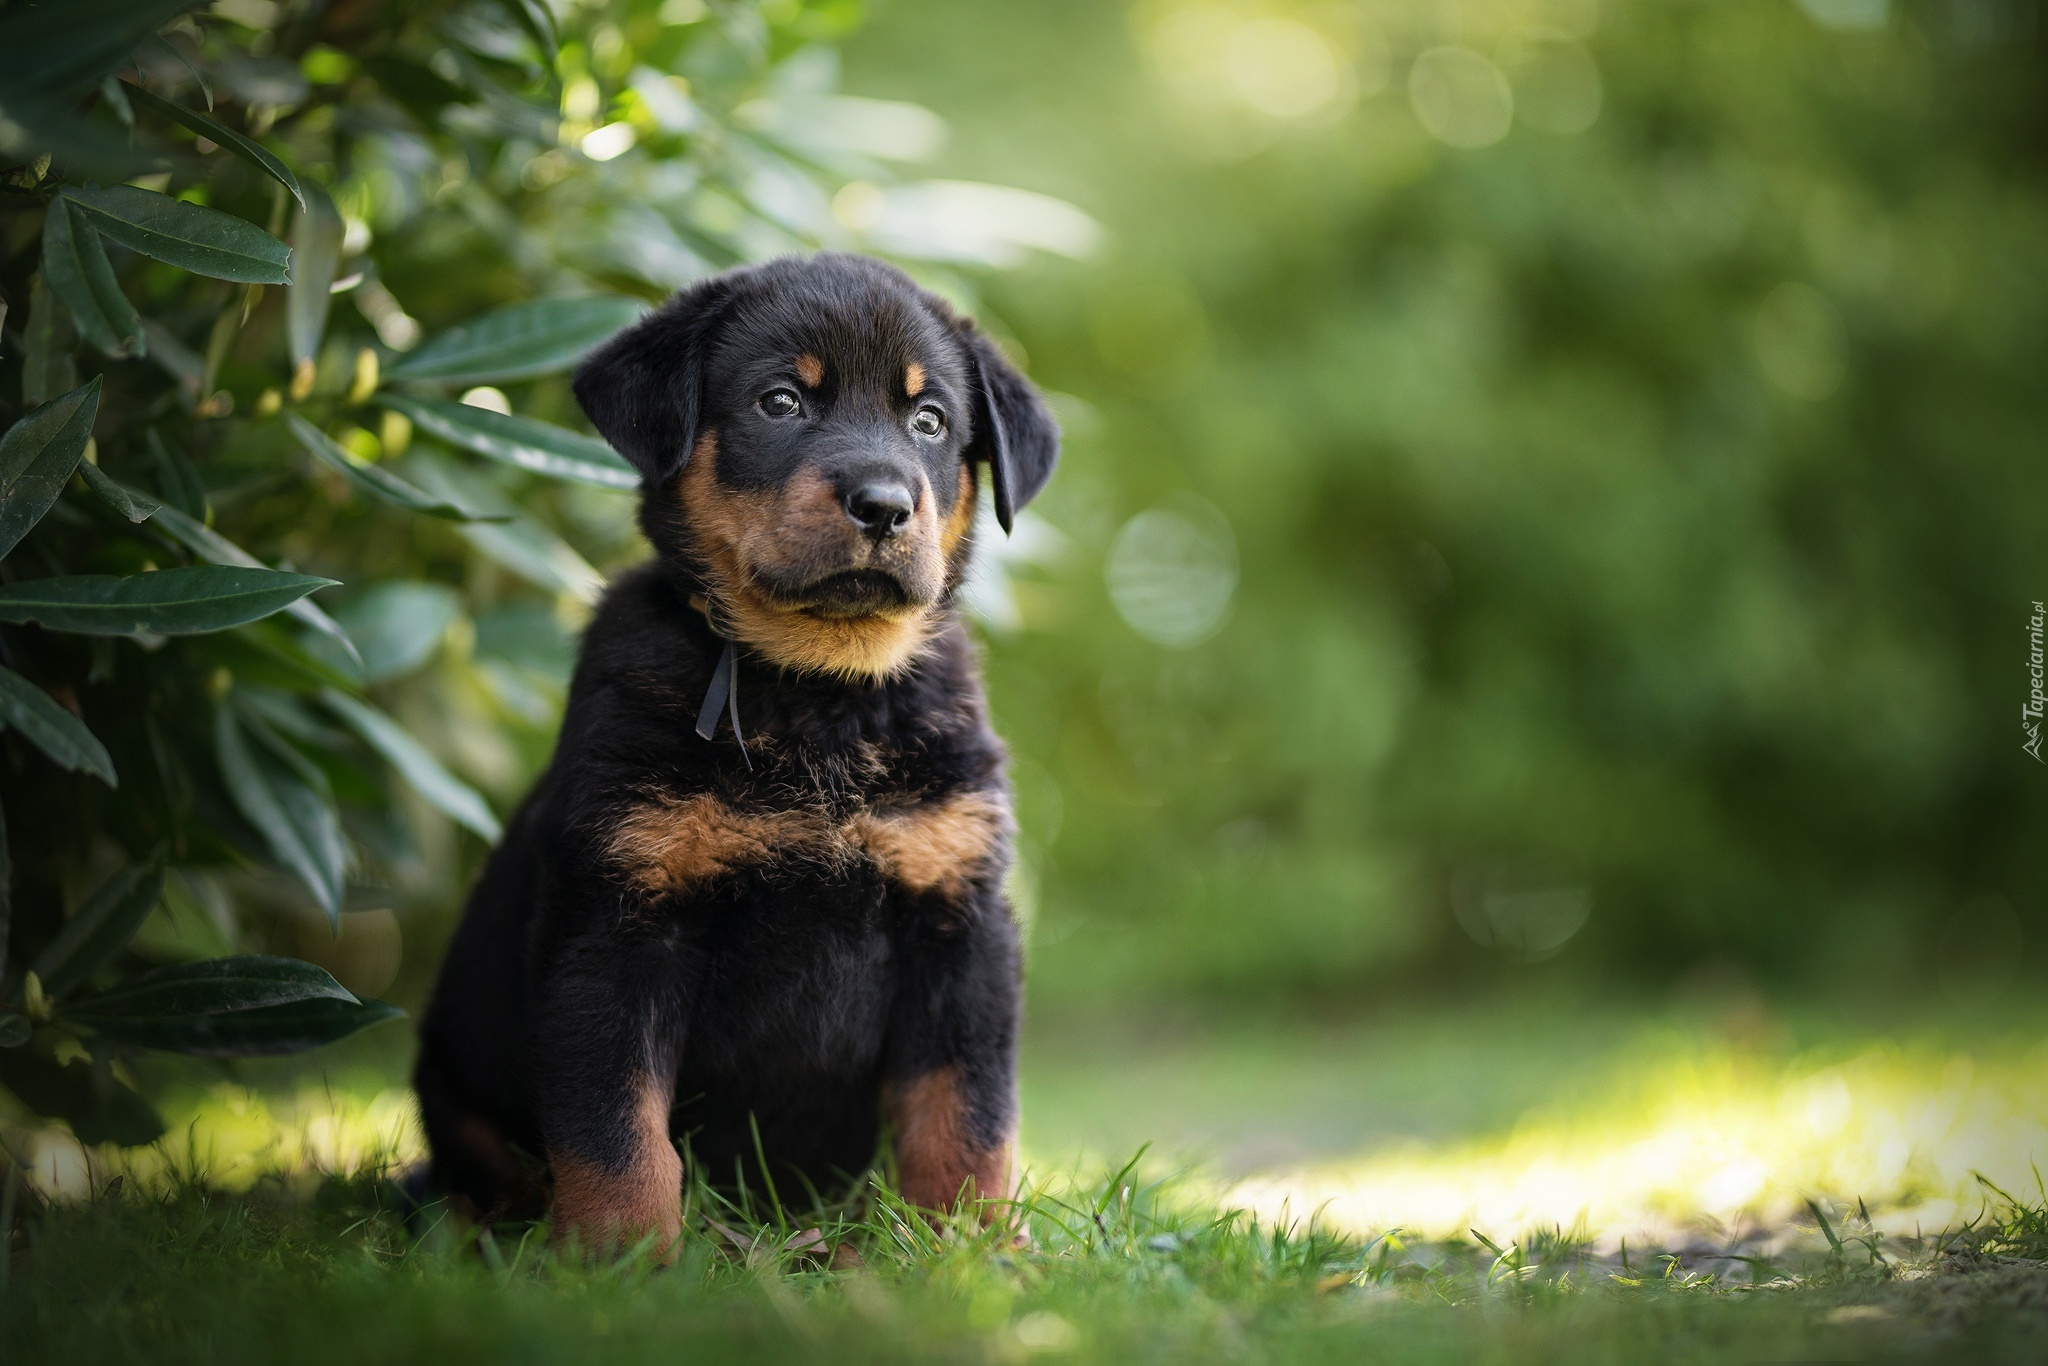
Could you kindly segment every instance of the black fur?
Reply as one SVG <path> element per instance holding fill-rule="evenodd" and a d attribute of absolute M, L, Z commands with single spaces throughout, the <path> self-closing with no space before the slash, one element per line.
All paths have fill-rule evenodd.
<path fill-rule="evenodd" d="M 920 474 L 943 510 L 982 460 L 992 464 L 1004 519 L 1045 484 L 1057 452 L 1057 431 L 1032 389 L 970 325 L 893 269 L 862 258 L 828 254 L 738 270 L 694 286 L 598 350 L 576 375 L 576 394 L 595 425 L 644 476 L 641 518 L 657 557 L 614 583 L 587 629 L 553 763 L 519 809 L 474 890 L 425 1017 L 416 1079 L 438 1186 L 486 1215 L 538 1215 L 550 1159 L 622 1174 L 641 1158 L 632 1118 L 641 1074 L 674 1078 L 670 1131 L 713 1183 L 761 1189 L 755 1135 L 782 1198 L 846 1189 L 875 1159 L 884 1089 L 939 1072 L 958 1078 L 963 1143 L 997 1146 L 1012 1134 L 1021 958 L 1001 883 L 1009 858 L 1007 831 L 950 893 L 896 885 L 871 860 L 822 861 L 792 847 L 679 893 L 648 893 L 609 852 L 622 820 L 653 795 L 712 794 L 737 813 L 920 811 L 973 792 L 1007 803 L 1003 748 L 989 728 L 971 645 L 951 600 L 968 548 L 962 543 L 933 603 L 930 642 L 893 677 L 853 681 L 776 665 L 742 642 L 736 672 L 751 769 L 728 731 L 700 740 L 691 727 L 725 641 L 693 601 L 720 591 L 694 532 L 681 478 L 703 433 L 715 434 L 718 487 L 741 494 L 775 489 L 808 470 L 839 480 Z M 771 419 L 760 404 L 799 352 L 822 359 L 827 380 L 804 394 L 801 421 Z M 814 590 L 795 580 L 833 565 L 796 547 L 790 581 L 761 587 L 792 600 Z M 905 415 L 926 403 L 945 410 L 942 438 L 905 434 Z M 927 368 L 929 388 L 915 400 L 893 390 L 910 359 Z"/>

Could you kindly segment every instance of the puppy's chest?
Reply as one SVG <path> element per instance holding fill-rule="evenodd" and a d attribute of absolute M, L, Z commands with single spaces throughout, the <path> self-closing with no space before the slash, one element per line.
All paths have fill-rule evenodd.
<path fill-rule="evenodd" d="M 998 872 L 1010 826 L 1007 794 L 999 789 L 961 788 L 935 792 L 879 781 L 834 793 L 802 784 L 779 785 L 764 792 L 739 795 L 665 791 L 643 793 L 617 813 L 606 853 L 628 882 L 650 897 L 684 896 L 742 882 L 800 897 L 805 889 L 823 890 L 864 883 L 924 901 L 958 904 L 980 879 Z"/>

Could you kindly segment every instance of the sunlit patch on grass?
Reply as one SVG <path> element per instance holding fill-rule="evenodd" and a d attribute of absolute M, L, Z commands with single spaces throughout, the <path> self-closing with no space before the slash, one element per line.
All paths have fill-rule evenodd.
<path fill-rule="evenodd" d="M 2011 1191 L 2037 1190 L 2037 1164 L 2048 1158 L 2048 1043 L 1992 1062 L 1957 1053 L 1880 1047 L 1847 1059 L 1808 1057 L 1775 1063 L 1720 1046 L 1636 1072 L 1595 1104 L 1529 1115 L 1505 1137 L 1430 1150 L 1415 1144 L 1240 1182 L 1224 1198 L 1267 1216 L 1315 1212 L 1337 1228 L 1360 1233 L 1396 1227 L 1427 1237 L 1455 1237 L 1469 1229 L 1586 1228 L 1600 1244 L 1679 1241 L 1702 1232 L 1725 1235 L 1789 1229 L 1814 1198 L 1867 1202 L 1875 1226 L 1888 1233 L 1932 1232 L 1967 1220 L 1984 1203 L 1979 1174 Z"/>
<path fill-rule="evenodd" d="M 327 1177 L 396 1174 L 424 1155 L 424 1146 L 412 1093 L 399 1087 L 363 1094 L 311 1086 L 286 1095 L 269 1095 L 225 1083 L 165 1109 L 170 1130 L 154 1144 L 137 1148 L 84 1147 L 64 1129 L 43 1127 L 9 1139 L 43 1193 L 60 1201 L 85 1197 L 119 1177 L 139 1191 L 156 1192 L 192 1187 L 240 1193 L 268 1180 L 291 1190 L 314 1186 Z"/>

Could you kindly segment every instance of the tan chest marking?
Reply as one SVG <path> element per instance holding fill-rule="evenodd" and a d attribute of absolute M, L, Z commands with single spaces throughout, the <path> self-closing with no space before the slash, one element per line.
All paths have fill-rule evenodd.
<path fill-rule="evenodd" d="M 916 893 L 936 891 L 957 897 L 1008 833 L 1010 817 L 1006 803 L 992 793 L 962 792 L 936 803 L 892 813 L 864 813 L 842 827 L 886 877 Z"/>
<path fill-rule="evenodd" d="M 913 892 L 959 896 L 986 865 L 1011 828 L 1007 803 L 996 793 L 962 791 L 940 801 L 895 811 L 865 810 L 842 822 L 813 811 L 739 812 L 711 794 L 653 797 L 623 814 L 608 844 L 609 857 L 635 884 L 652 893 L 674 893 L 773 860 L 796 860 L 830 868 L 868 860 L 889 880 Z"/>

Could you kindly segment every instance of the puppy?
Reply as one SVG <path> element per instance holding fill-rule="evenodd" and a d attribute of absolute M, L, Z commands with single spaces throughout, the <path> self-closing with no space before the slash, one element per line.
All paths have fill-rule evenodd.
<path fill-rule="evenodd" d="M 1002 890 L 1013 834 L 1002 747 L 989 727 L 972 649 L 954 601 L 971 549 L 981 477 L 1004 529 L 1053 472 L 1059 432 L 1037 393 L 968 322 L 892 267 L 855 255 L 826 254 L 735 270 L 696 285 L 598 349 L 577 372 L 574 391 L 593 424 L 643 476 L 640 523 L 656 555 L 611 586 L 586 633 L 554 760 L 512 820 L 473 892 L 424 1019 L 415 1081 L 432 1153 L 431 1183 L 484 1217 L 537 1217 L 551 1201 L 557 1232 L 594 1249 L 678 1236 L 684 1149 L 712 1183 L 793 1199 L 848 1189 L 873 1162 L 886 1126 L 904 1196 L 934 1211 L 1008 1192 L 1021 986 L 1018 935 Z"/>

